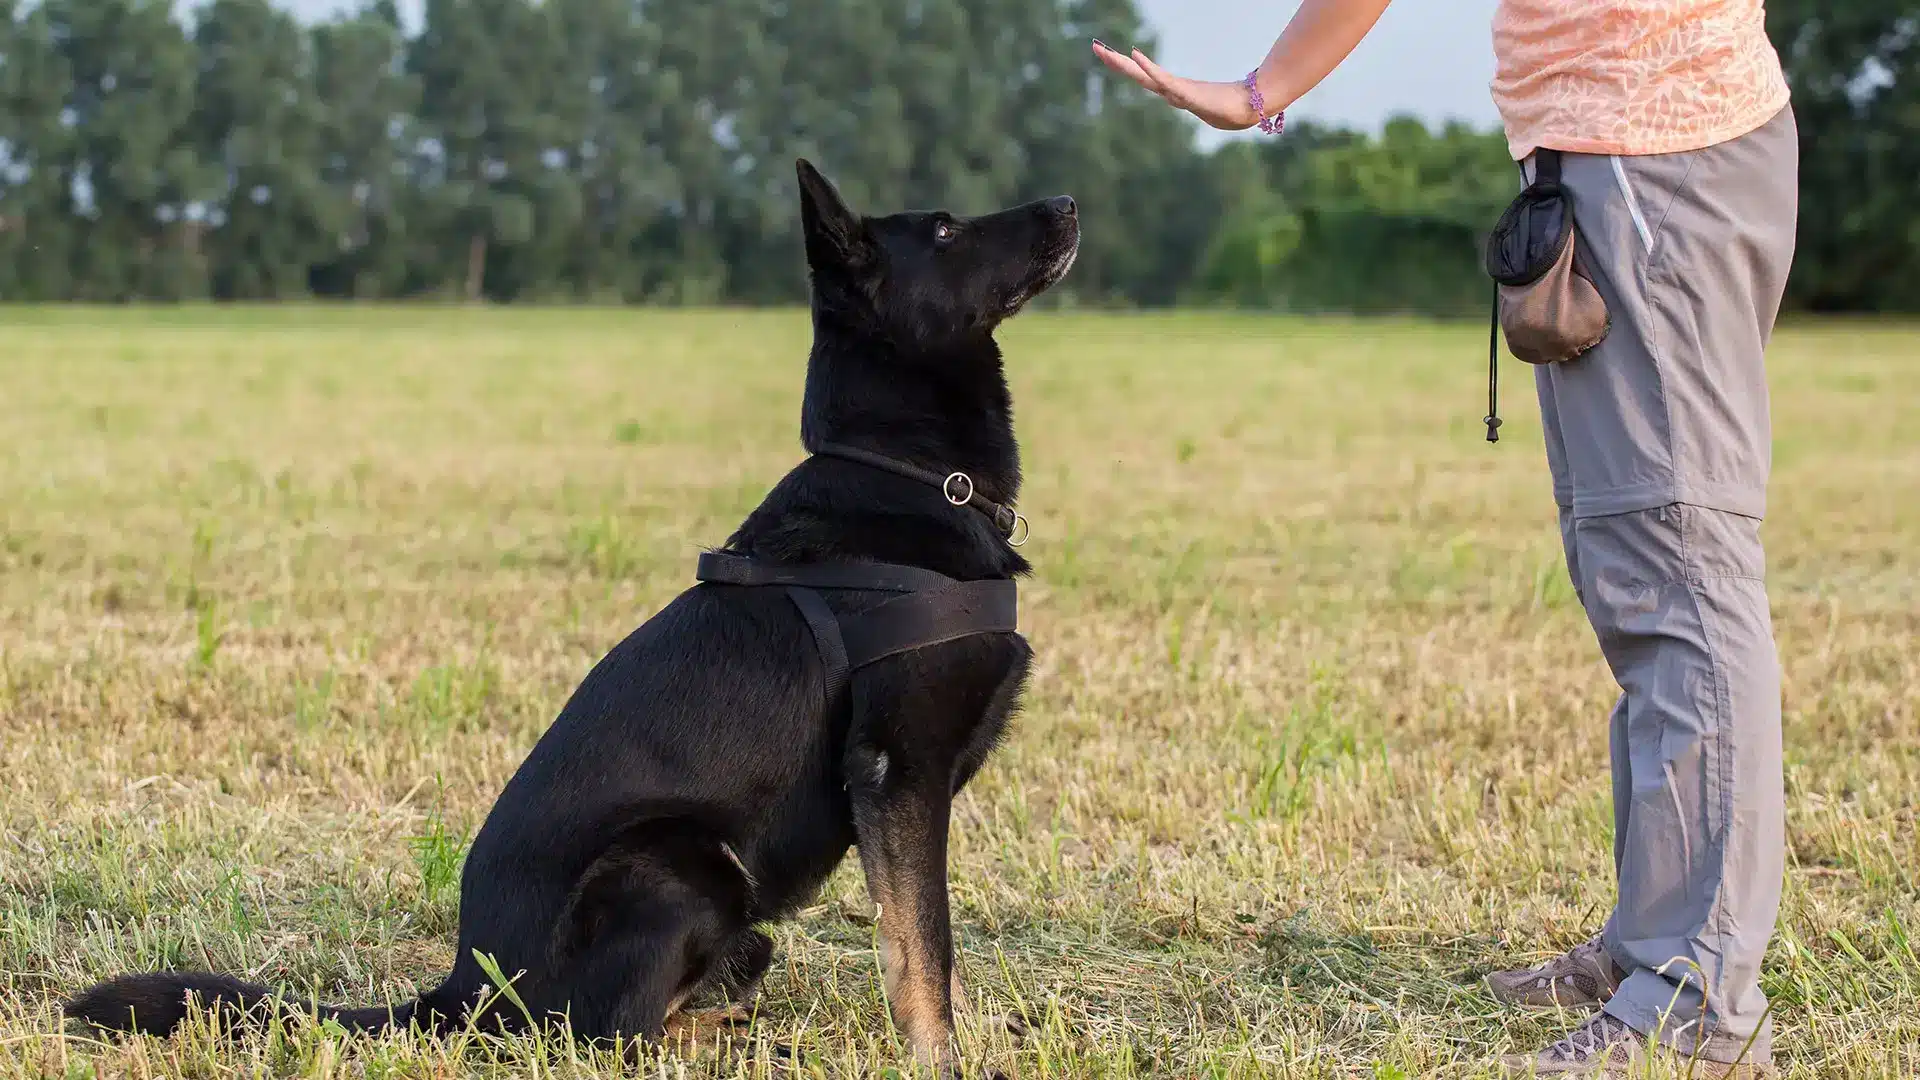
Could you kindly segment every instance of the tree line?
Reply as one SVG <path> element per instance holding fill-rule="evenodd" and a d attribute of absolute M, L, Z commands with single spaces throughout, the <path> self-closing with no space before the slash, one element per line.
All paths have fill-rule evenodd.
<path fill-rule="evenodd" d="M 1477 246 L 1517 183 L 1498 133 L 1398 120 L 1373 135 L 1294 124 L 1285 137 L 1199 150 L 1182 115 L 1091 66 L 1086 40 L 1150 41 L 1131 0 L 427 0 L 416 30 L 385 0 L 309 26 L 265 0 L 212 0 L 182 13 L 168 0 L 0 0 L 0 300 L 100 302 L 319 298 L 658 303 L 782 303 L 803 295 L 791 161 L 802 154 L 820 162 L 858 207 L 942 206 L 974 212 L 1065 190 L 1082 203 L 1086 243 L 1064 302 L 1099 305 L 1229 304 L 1297 310 L 1465 312 L 1486 302 Z M 1820 310 L 1920 311 L 1920 23 L 1907 0 L 1774 0 L 1769 27 L 1791 70 L 1803 137 L 1803 224 L 1793 303 Z"/>

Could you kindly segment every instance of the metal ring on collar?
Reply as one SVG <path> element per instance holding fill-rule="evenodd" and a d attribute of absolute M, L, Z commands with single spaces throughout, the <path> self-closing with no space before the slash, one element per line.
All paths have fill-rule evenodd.
<path fill-rule="evenodd" d="M 943 494 L 949 503 L 956 506 L 966 506 L 972 501 L 975 491 L 975 486 L 971 477 L 963 472 L 956 471 L 947 476 L 942 485 Z M 959 496 L 954 495 L 954 485 L 957 480 L 964 485 L 964 494 Z"/>
<path fill-rule="evenodd" d="M 1024 516 L 1016 512 L 1014 516 L 1014 523 L 1007 536 L 1007 542 L 1011 547 L 1018 548 L 1023 546 L 1030 537 L 1030 524 Z"/>

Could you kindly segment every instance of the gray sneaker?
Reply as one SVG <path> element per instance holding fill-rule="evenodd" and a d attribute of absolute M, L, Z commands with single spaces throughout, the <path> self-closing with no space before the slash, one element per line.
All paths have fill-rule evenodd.
<path fill-rule="evenodd" d="M 1501 1074 L 1508 1077 L 1591 1077 L 1597 1080 L 1618 1080 L 1649 1075 L 1645 1070 L 1653 1063 L 1674 1068 L 1676 1075 L 1703 1080 L 1758 1080 L 1775 1076 L 1770 1067 L 1746 1063 L 1732 1064 L 1703 1060 L 1690 1060 L 1665 1048 L 1649 1047 L 1648 1040 L 1618 1019 L 1603 1013 L 1562 1039 L 1535 1053 L 1505 1056 L 1497 1063 Z"/>
<path fill-rule="evenodd" d="M 1583 1010 L 1601 1007 L 1618 988 L 1626 973 L 1615 965 L 1603 947 L 1598 935 L 1567 953 L 1531 968 L 1494 972 L 1484 979 L 1492 996 L 1503 1004 L 1524 1009 L 1547 1010 L 1558 1009 Z"/>

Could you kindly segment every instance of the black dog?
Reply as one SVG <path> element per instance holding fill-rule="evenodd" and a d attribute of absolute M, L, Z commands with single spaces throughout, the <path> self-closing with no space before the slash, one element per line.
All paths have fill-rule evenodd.
<path fill-rule="evenodd" d="M 1011 623 L 1012 580 L 1029 569 L 1009 542 L 1025 523 L 1010 512 L 1021 474 L 996 327 L 1068 272 L 1080 237 L 1073 200 L 1061 196 L 970 220 L 932 211 L 862 219 L 805 160 L 798 167 L 814 326 L 802 414 L 802 441 L 812 455 L 781 480 L 720 551 L 702 559 L 702 580 L 623 641 L 593 669 L 505 788 L 475 840 L 463 872 L 457 959 L 444 983 L 413 1001 L 368 1008 L 314 1007 L 348 1029 L 450 1028 L 478 1018 L 510 1031 L 526 1028 L 526 1015 L 495 992 L 477 954 L 491 956 L 537 1024 L 566 1018 L 582 1038 L 657 1038 L 689 1018 L 681 1006 L 703 989 L 746 1002 L 769 965 L 773 944 L 755 925 L 794 914 L 856 844 L 879 915 L 889 1004 L 916 1057 L 950 1071 L 956 1001 L 946 870 L 950 802 L 998 743 L 1023 691 L 1032 652 Z M 299 1011 L 261 987 L 211 973 L 121 975 L 73 998 L 67 1014 L 106 1027 L 164 1035 L 185 1017 L 190 997 L 240 1018 Z"/>

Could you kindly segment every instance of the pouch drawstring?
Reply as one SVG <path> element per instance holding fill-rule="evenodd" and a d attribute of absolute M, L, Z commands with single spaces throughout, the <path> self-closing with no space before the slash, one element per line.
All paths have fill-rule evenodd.
<path fill-rule="evenodd" d="M 1498 364 L 1499 310 L 1498 306 L 1499 296 L 1498 287 L 1496 283 L 1490 320 L 1488 375 L 1488 413 L 1484 419 L 1487 427 L 1486 441 L 1496 444 L 1499 440 L 1498 430 L 1503 423 L 1498 414 Z"/>

